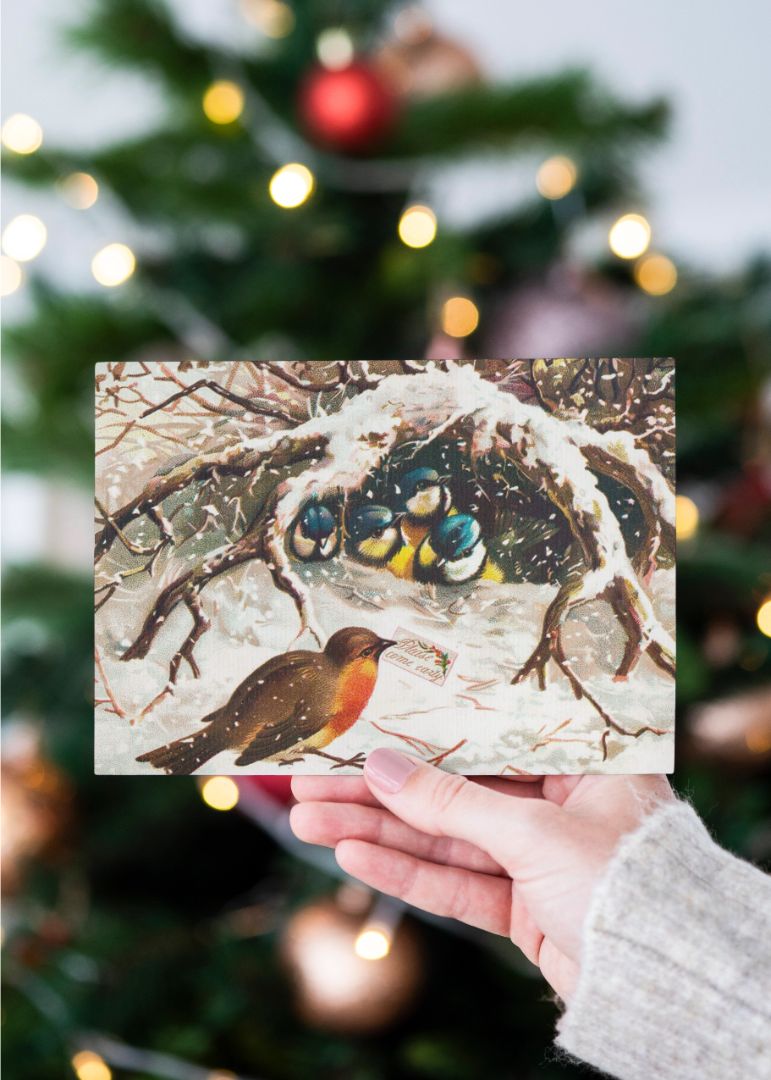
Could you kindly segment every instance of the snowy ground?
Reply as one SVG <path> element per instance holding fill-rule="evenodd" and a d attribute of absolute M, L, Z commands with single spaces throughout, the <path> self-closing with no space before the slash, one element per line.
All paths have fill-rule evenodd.
<path fill-rule="evenodd" d="M 388 637 L 400 627 L 460 653 L 445 685 L 439 687 L 382 661 L 376 692 L 356 726 L 327 749 L 343 758 L 384 745 L 416 752 L 416 744 L 405 744 L 399 734 L 431 744 L 421 755 L 427 757 L 466 741 L 444 760 L 444 767 L 465 774 L 487 774 L 516 771 L 555 773 L 607 772 L 628 773 L 670 771 L 673 764 L 673 735 L 643 734 L 638 740 L 611 734 L 606 763 L 601 754 L 602 720 L 585 700 L 577 701 L 563 676 L 550 663 L 547 690 L 540 692 L 534 674 L 523 684 L 510 686 L 510 679 L 535 645 L 545 609 L 556 591 L 549 585 L 479 583 L 455 589 L 440 588 L 432 598 L 416 584 L 342 560 L 305 570 L 321 625 L 329 634 L 344 626 L 365 625 Z M 122 663 L 117 658 L 136 633 L 159 585 L 151 580 L 127 599 L 111 601 L 99 614 L 103 665 L 115 700 L 126 715 L 119 718 L 100 706 L 96 718 L 96 772 L 104 774 L 158 774 L 151 766 L 134 761 L 139 754 L 195 730 L 201 717 L 227 700 L 237 684 L 270 656 L 291 648 L 315 648 L 312 640 L 293 641 L 298 619 L 290 600 L 275 590 L 263 565 L 256 562 L 211 583 L 201 596 L 212 626 L 195 647 L 202 678 L 194 680 L 185 666 L 176 690 L 140 721 L 139 714 L 167 682 L 169 659 L 186 634 L 191 619 L 185 608 L 174 611 L 146 660 Z M 616 721 L 632 729 L 648 724 L 672 731 L 674 719 L 674 682 L 644 657 L 626 684 L 611 681 L 623 649 L 622 634 L 607 604 L 594 603 L 573 614 L 564 637 L 567 654 L 578 674 Z M 655 609 L 665 628 L 674 634 L 674 571 L 658 571 L 654 579 Z M 201 773 L 287 772 L 269 763 L 235 770 L 235 753 L 223 752 L 203 766 Z M 326 763 L 312 756 L 293 771 L 315 773 L 326 771 Z M 379 732 L 374 722 L 395 734 Z"/>

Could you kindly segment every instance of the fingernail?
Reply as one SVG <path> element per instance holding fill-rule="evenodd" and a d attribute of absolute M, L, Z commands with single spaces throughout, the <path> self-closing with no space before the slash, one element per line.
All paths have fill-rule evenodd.
<path fill-rule="evenodd" d="M 374 750 L 368 757 L 365 766 L 365 774 L 374 786 L 387 793 L 394 794 L 401 790 L 409 776 L 417 768 L 416 763 L 406 756 L 394 750 L 382 748 Z"/>

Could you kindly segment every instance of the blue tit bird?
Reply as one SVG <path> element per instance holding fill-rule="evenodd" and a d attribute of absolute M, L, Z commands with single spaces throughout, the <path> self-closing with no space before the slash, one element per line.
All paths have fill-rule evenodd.
<path fill-rule="evenodd" d="M 457 513 L 445 518 L 433 527 L 417 550 L 414 562 L 414 576 L 416 580 L 433 583 L 458 584 L 481 578 L 500 582 L 504 580 L 503 573 L 490 557 L 478 522 L 472 515 Z"/>
<path fill-rule="evenodd" d="M 338 518 L 327 506 L 311 501 L 303 509 L 295 521 L 290 532 L 290 546 L 293 556 L 305 562 L 326 561 L 337 555 L 341 546 L 341 526 Z"/>
<path fill-rule="evenodd" d="M 387 567 L 403 546 L 403 539 L 399 527 L 402 515 L 383 505 L 362 505 L 352 509 L 347 516 L 347 552 L 359 561 L 375 567 Z"/>
<path fill-rule="evenodd" d="M 409 471 L 400 478 L 398 484 L 404 516 L 401 527 L 405 542 L 416 549 L 429 533 L 433 525 L 448 515 L 456 512 L 452 505 L 452 495 L 448 484 L 449 476 L 441 476 L 434 468 L 420 467 Z"/>

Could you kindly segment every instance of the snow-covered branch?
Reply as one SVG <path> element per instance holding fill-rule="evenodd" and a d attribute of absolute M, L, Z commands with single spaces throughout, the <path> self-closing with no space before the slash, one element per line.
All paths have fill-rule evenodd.
<path fill-rule="evenodd" d="M 372 373 L 367 366 L 338 365 L 336 376 L 315 383 L 286 365 L 257 364 L 298 391 L 321 391 L 365 380 L 368 388 L 344 398 L 337 410 L 310 418 L 292 429 L 244 439 L 222 450 L 199 454 L 162 476 L 155 476 L 141 493 L 119 510 L 107 515 L 97 541 L 97 558 L 140 516 L 158 510 L 165 499 L 191 484 L 214 477 L 263 475 L 268 469 L 277 479 L 262 509 L 240 538 L 172 581 L 159 595 L 124 660 L 146 656 L 162 624 L 180 603 L 188 607 L 194 620 L 192 628 L 172 665 L 172 681 L 184 658 L 195 672 L 192 648 L 206 626 L 198 595 L 210 580 L 253 558 L 266 563 L 276 587 L 292 597 L 300 620 L 299 632 L 309 631 L 321 641 L 311 597 L 287 553 L 286 536 L 310 497 L 345 499 L 365 486 L 397 449 L 407 444 L 425 444 L 441 435 L 462 429 L 472 465 L 482 457 L 497 456 L 513 464 L 533 486 L 547 495 L 568 524 L 583 560 L 582 571 L 563 584 L 549 607 L 530 658 L 513 677 L 515 683 L 535 672 L 543 687 L 550 660 L 569 681 L 577 697 L 584 695 L 603 717 L 607 727 L 622 731 L 583 687 L 564 656 L 560 635 L 574 609 L 597 598 L 609 603 L 626 636 L 626 647 L 615 677 L 624 680 L 644 654 L 666 673 L 674 674 L 674 642 L 656 618 L 646 586 L 659 544 L 672 545 L 674 534 L 674 492 L 649 455 L 631 432 L 597 429 L 578 419 L 564 419 L 506 392 L 468 364 L 446 361 L 444 365 L 406 366 L 385 376 Z M 646 530 L 642 553 L 633 564 L 618 521 L 597 481 L 597 473 L 613 478 L 631 490 L 642 509 Z"/>

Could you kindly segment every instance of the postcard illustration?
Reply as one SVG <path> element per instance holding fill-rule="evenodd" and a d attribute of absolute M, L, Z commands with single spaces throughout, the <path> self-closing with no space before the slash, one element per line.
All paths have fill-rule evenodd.
<path fill-rule="evenodd" d="M 358 773 L 371 749 L 387 745 L 464 774 L 665 772 L 673 766 L 675 655 L 674 362 L 670 359 L 562 359 L 328 362 L 138 360 L 98 365 L 96 373 L 95 770 L 104 774 Z"/>

